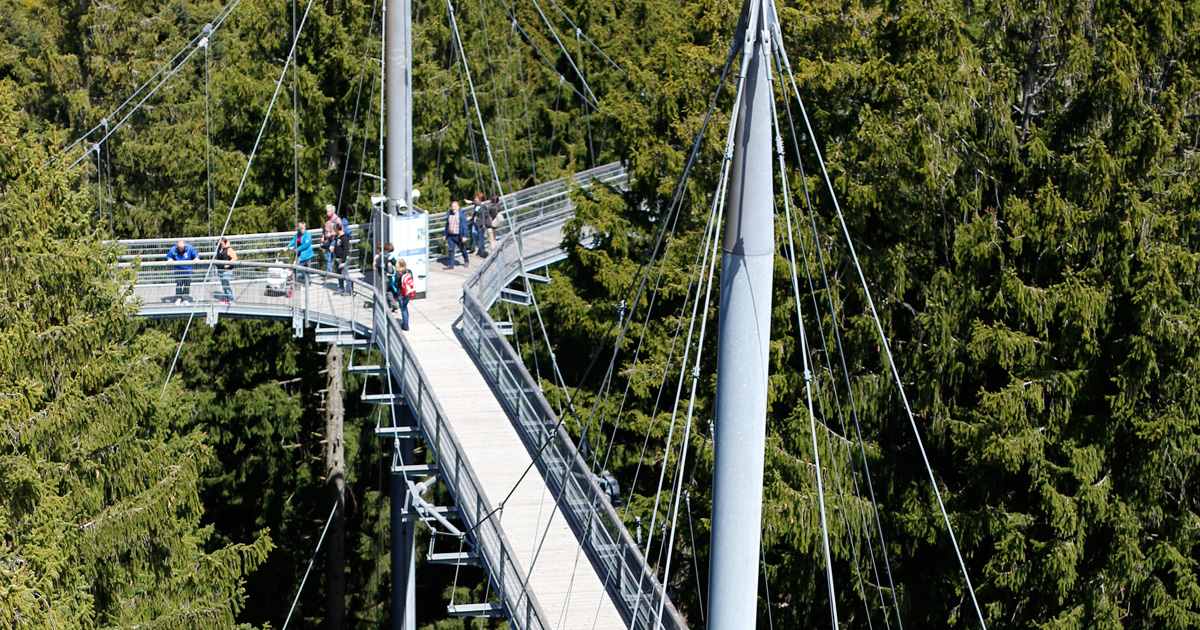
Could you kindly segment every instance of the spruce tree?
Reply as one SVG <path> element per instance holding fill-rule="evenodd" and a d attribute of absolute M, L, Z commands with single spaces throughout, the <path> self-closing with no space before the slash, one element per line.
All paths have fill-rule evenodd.
<path fill-rule="evenodd" d="M 0 312 L 0 419 L 4 437 L 0 452 L 0 619 L 10 626 L 77 628 L 102 626 L 182 628 L 229 628 L 243 603 L 241 579 L 264 559 L 273 545 L 264 531 L 242 542 L 210 547 L 211 529 L 200 525 L 199 475 L 213 456 L 201 433 L 184 429 L 195 410 L 185 402 L 176 383 L 164 389 L 165 365 L 174 349 L 174 341 L 134 320 L 136 306 L 125 299 L 131 273 L 115 268 L 116 252 L 97 238 L 89 197 L 78 174 L 65 171 L 62 165 L 45 167 L 57 136 L 15 109 L 13 82 L 0 79 L 0 133 L 5 149 L 0 160 L 0 230 L 7 236 L 0 252 L 4 291 Z"/>

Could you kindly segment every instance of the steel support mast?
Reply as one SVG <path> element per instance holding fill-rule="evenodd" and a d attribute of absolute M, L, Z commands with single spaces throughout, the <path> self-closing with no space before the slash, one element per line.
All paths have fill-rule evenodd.
<path fill-rule="evenodd" d="M 744 80 L 736 124 L 728 197 L 728 209 L 722 244 L 716 404 L 711 556 L 708 629 L 713 630 L 753 629 L 756 620 L 767 402 L 767 386 L 774 251 L 774 184 L 772 138 L 770 46 L 767 33 L 772 5 L 766 0 L 748 0 L 742 14 L 747 17 L 742 69 Z"/>
<path fill-rule="evenodd" d="M 385 0 L 385 77 L 386 137 L 385 150 L 386 164 L 385 168 L 387 207 L 389 213 L 396 214 L 398 201 L 402 201 L 411 208 L 411 194 L 413 186 L 412 133 L 412 73 L 411 0 Z"/>
<path fill-rule="evenodd" d="M 412 134 L 412 61 L 411 0 L 385 0 L 384 10 L 386 135 L 385 142 L 386 213 L 396 215 L 401 203 L 411 208 L 413 183 Z M 408 488 L 403 473 L 396 472 L 394 465 L 391 477 L 391 524 L 392 630 L 415 630 L 415 518 L 407 498 Z M 413 439 L 397 439 L 397 465 L 412 464 L 413 452 Z M 390 221 L 381 216 L 375 245 L 390 241 Z"/>

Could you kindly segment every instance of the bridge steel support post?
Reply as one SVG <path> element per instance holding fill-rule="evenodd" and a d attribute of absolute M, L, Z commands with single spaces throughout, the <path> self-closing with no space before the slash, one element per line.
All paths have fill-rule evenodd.
<path fill-rule="evenodd" d="M 395 215 L 400 201 L 411 208 L 412 174 L 412 83 L 411 0 L 385 0 L 385 106 L 386 112 L 385 177 L 386 213 Z M 391 520 L 392 544 L 391 558 L 392 570 L 392 626 L 394 630 L 416 630 L 415 617 L 415 515 L 407 498 L 408 489 L 403 473 L 393 471 L 392 475 Z M 410 464 L 413 457 L 413 439 L 398 440 L 396 464 L 401 465 Z M 390 223 L 386 217 L 380 217 L 380 224 L 375 236 L 377 247 L 390 240 L 386 226 Z"/>
<path fill-rule="evenodd" d="M 717 379 L 709 607 L 709 630 L 753 629 L 756 617 L 767 402 L 767 387 L 774 246 L 774 188 L 772 138 L 770 49 L 766 37 L 770 4 L 765 0 L 747 0 L 745 45 L 750 49 L 743 55 L 745 80 L 737 118 L 728 195 L 729 210 L 723 232 Z"/>
<path fill-rule="evenodd" d="M 385 0 L 385 40 L 386 44 L 385 71 L 385 98 L 386 120 L 385 165 L 387 212 L 395 215 L 400 199 L 411 208 L 412 174 L 412 79 L 411 0 Z"/>
<path fill-rule="evenodd" d="M 416 630 L 415 611 L 416 558 L 415 531 L 417 516 L 412 502 L 408 497 L 409 490 L 405 474 L 396 468 L 413 462 L 414 439 L 396 439 L 394 443 L 396 452 L 391 480 L 391 520 L 392 624 L 392 630 Z"/>

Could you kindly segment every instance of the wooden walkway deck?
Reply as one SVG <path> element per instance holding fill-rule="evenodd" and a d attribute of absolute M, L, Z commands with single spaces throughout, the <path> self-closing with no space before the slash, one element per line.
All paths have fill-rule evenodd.
<path fill-rule="evenodd" d="M 427 298 L 411 302 L 408 341 L 429 378 L 492 505 L 503 505 L 501 524 L 529 578 L 529 584 L 553 627 L 565 629 L 614 629 L 627 627 L 559 508 L 535 466 L 518 486 L 517 481 L 531 464 L 532 458 L 497 398 L 455 332 L 454 324 L 461 314 L 462 284 L 480 261 L 472 257 L 473 266 L 445 270 L 439 261 L 431 265 Z"/>

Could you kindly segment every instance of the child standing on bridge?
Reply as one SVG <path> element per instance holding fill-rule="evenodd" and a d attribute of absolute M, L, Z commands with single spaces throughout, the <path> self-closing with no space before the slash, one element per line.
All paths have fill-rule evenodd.
<path fill-rule="evenodd" d="M 179 303 L 194 301 L 190 295 L 190 284 L 194 269 L 193 264 L 177 264 L 174 269 L 176 286 L 174 301 Z M 179 240 L 176 245 L 167 252 L 166 260 L 178 263 L 199 260 L 199 255 L 196 249 L 183 240 Z"/>

